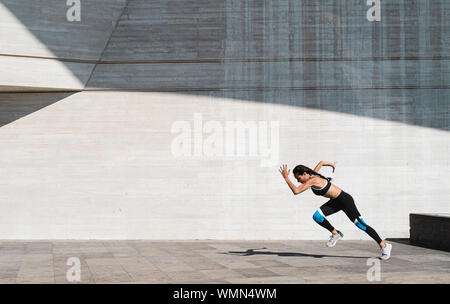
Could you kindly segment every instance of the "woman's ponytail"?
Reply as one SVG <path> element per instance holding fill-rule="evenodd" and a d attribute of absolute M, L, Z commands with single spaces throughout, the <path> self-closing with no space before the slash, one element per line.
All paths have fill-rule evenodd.
<path fill-rule="evenodd" d="M 320 177 L 329 181 L 333 180 L 332 179 L 331 177 L 326 177 L 317 172 L 316 172 L 308 167 L 307 167 L 303 165 L 297 165 L 293 170 L 293 174 L 301 175 L 305 172 L 311 175 L 315 175 L 320 176 Z"/>

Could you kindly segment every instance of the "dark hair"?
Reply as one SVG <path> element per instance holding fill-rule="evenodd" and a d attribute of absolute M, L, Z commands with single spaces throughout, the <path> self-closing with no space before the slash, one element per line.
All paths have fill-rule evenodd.
<path fill-rule="evenodd" d="M 332 179 L 331 177 L 326 177 L 317 172 L 316 172 L 308 167 L 307 167 L 303 165 L 297 165 L 293 170 L 293 174 L 300 175 L 301 175 L 305 172 L 311 175 L 317 175 L 329 181 L 333 180 Z"/>

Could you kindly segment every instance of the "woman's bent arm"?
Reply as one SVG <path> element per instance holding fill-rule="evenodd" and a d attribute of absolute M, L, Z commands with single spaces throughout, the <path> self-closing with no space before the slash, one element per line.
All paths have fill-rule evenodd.
<path fill-rule="evenodd" d="M 295 186 L 289 178 L 290 177 L 285 177 L 284 179 L 292 191 L 294 195 L 297 195 L 303 192 L 309 188 L 311 187 L 311 181 L 309 180 L 305 183 L 297 187 L 298 186 Z"/>
<path fill-rule="evenodd" d="M 329 166 L 333 168 L 333 172 L 334 174 L 335 167 L 337 162 L 320 161 L 316 167 L 315 167 L 314 171 L 317 172 L 319 171 L 322 166 Z"/>

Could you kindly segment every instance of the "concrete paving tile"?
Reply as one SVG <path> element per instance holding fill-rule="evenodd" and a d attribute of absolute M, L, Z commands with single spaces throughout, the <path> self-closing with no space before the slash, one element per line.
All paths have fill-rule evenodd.
<path fill-rule="evenodd" d="M 230 284 L 229 282 L 224 279 L 209 279 L 207 281 L 203 281 L 202 283 L 199 284 Z"/>
<path fill-rule="evenodd" d="M 159 270 L 159 268 L 153 264 L 149 262 L 146 258 L 142 257 L 117 257 L 116 259 L 118 263 L 122 266 L 124 270 L 130 273 L 138 273 L 136 274 L 150 272 Z"/>
<path fill-rule="evenodd" d="M 362 267 L 364 266 L 357 267 L 353 267 L 350 265 L 343 266 L 323 266 L 301 267 L 270 267 L 266 269 L 285 276 L 300 277 L 307 277 L 318 276 L 316 277 L 325 276 L 338 276 L 344 274 L 350 274 L 348 275 L 357 274 L 366 274 L 369 267 Z"/>
<path fill-rule="evenodd" d="M 433 261 L 442 262 L 442 261 L 446 262 L 450 262 L 450 253 L 449 255 L 439 254 L 435 254 L 421 255 L 417 254 L 415 255 L 396 255 L 397 258 L 415 263 L 420 263 Z"/>
<path fill-rule="evenodd" d="M 9 247 L 5 248 L 0 248 L 0 256 L 7 256 L 14 255 L 25 254 L 26 252 L 25 247 L 20 248 L 14 247 L 11 248 Z"/>
<path fill-rule="evenodd" d="M 55 284 L 55 281 L 53 277 L 34 277 L 32 278 L 17 278 L 16 283 L 17 284 Z"/>
<path fill-rule="evenodd" d="M 137 281 L 141 282 L 145 282 L 153 284 L 162 284 L 171 283 L 172 279 L 165 273 L 161 271 L 149 271 L 147 272 L 130 272 L 129 274 L 135 282 Z"/>
<path fill-rule="evenodd" d="M 257 283 L 258 278 L 249 278 L 243 277 L 245 278 L 239 277 L 232 277 L 224 279 L 231 284 L 253 284 Z"/>
<path fill-rule="evenodd" d="M 374 265 L 372 264 L 371 264 L 368 266 L 365 264 L 361 265 L 346 265 L 330 266 L 330 268 L 339 273 L 356 274 L 360 274 L 364 275 L 368 273 L 366 272 Z M 380 267 L 380 268 L 382 272 L 382 267 Z"/>
<path fill-rule="evenodd" d="M 126 272 L 116 259 L 112 258 L 105 258 L 101 259 L 87 259 L 85 260 L 89 270 L 92 275 L 93 275 L 96 280 L 97 276 L 104 277 L 109 275 L 107 274 L 127 274 Z"/>
<path fill-rule="evenodd" d="M 55 277 L 58 276 L 63 276 L 65 277 L 69 272 L 72 273 L 72 266 L 67 266 L 55 265 L 53 269 L 53 270 Z M 92 274 L 87 264 L 81 264 L 80 267 L 80 275 L 84 277 L 90 277 L 93 275 Z"/>
<path fill-rule="evenodd" d="M 21 266 L 17 274 L 17 283 L 32 283 L 41 281 L 47 283 L 54 283 L 54 273 L 52 264 L 46 265 L 30 263 L 25 263 L 21 265 Z"/>
<path fill-rule="evenodd" d="M 82 247 L 80 248 L 82 252 L 87 254 L 92 253 L 111 253 L 111 251 L 109 247 L 99 246 L 95 246 L 91 247 Z"/>
<path fill-rule="evenodd" d="M 165 244 L 160 247 L 167 251 L 172 252 L 181 251 L 185 251 L 206 250 L 213 250 L 215 249 L 212 245 L 200 242 L 194 242 L 196 241 L 192 242 L 176 242 L 169 244 Z"/>
<path fill-rule="evenodd" d="M 0 271 L 0 279 L 16 279 L 18 276 L 18 271 Z"/>
<path fill-rule="evenodd" d="M 297 277 L 281 276 L 277 276 L 275 277 L 264 277 L 258 278 L 256 279 L 256 283 L 261 284 L 302 284 L 306 282 L 303 278 Z"/>
<path fill-rule="evenodd" d="M 134 241 L 122 240 L 102 240 L 102 245 L 105 247 L 128 247 L 131 245 L 128 245 Z"/>
<path fill-rule="evenodd" d="M 313 266 L 311 267 L 299 267 L 297 268 L 299 272 L 296 276 L 303 277 L 318 276 L 337 275 L 343 273 L 336 268 L 332 266 Z"/>
<path fill-rule="evenodd" d="M 339 274 L 337 275 L 316 276 L 318 275 L 311 276 L 304 276 L 303 279 L 304 279 L 306 284 L 365 284 L 372 283 L 367 280 L 367 279 L 366 275 L 358 274 L 348 275 L 350 274 Z"/>
<path fill-rule="evenodd" d="M 165 272 L 171 279 L 174 282 L 181 283 L 196 282 L 203 281 L 203 282 L 208 280 L 208 277 L 204 274 L 200 272 L 196 271 L 171 271 L 169 272 Z"/>
<path fill-rule="evenodd" d="M 26 242 L 3 242 L 0 246 L 0 253 L 1 251 L 16 250 L 25 251 L 27 244 Z"/>
<path fill-rule="evenodd" d="M 36 267 L 34 268 L 26 268 L 28 269 L 21 268 L 17 274 L 17 278 L 39 277 L 54 277 L 54 272 L 52 268 L 40 268 Z"/>
<path fill-rule="evenodd" d="M 271 277 L 280 276 L 280 275 L 267 269 L 258 267 L 260 268 L 244 268 L 236 269 L 235 271 L 241 274 L 246 277 L 250 278 L 251 277 Z"/>
<path fill-rule="evenodd" d="M 111 252 L 90 252 L 88 253 L 83 253 L 78 257 L 81 259 L 90 259 L 111 258 L 115 258 L 115 255 Z"/>
<path fill-rule="evenodd" d="M 76 248 L 95 247 L 104 247 L 104 245 L 102 241 L 88 240 L 81 240 L 83 241 L 77 240 L 58 240 L 56 241 L 52 241 L 54 248 L 64 248 L 62 247 L 69 248 Z"/>
<path fill-rule="evenodd" d="M 415 265 L 415 269 L 419 271 L 426 271 L 439 272 L 443 272 L 450 273 L 450 263 L 445 262 L 441 262 L 431 261 L 432 262 L 427 262 L 419 263 Z"/>
<path fill-rule="evenodd" d="M 40 242 L 36 243 L 28 243 L 25 247 L 25 252 L 26 254 L 31 253 L 52 253 L 53 247 L 52 243 L 50 242 Z"/>
<path fill-rule="evenodd" d="M 248 250 L 240 251 L 230 251 L 221 253 L 222 255 L 226 255 L 230 257 L 239 257 L 240 260 L 247 261 L 264 260 L 271 259 L 275 259 L 279 257 L 284 256 L 284 252 L 280 252 L 266 251 L 264 249 L 256 250 L 250 249 L 246 249 Z"/>
<path fill-rule="evenodd" d="M 69 259 L 74 258 L 78 258 L 82 264 L 85 260 L 84 257 L 81 255 L 62 254 L 53 254 L 53 263 L 56 264 L 63 264 L 65 265 L 68 261 Z"/>
<path fill-rule="evenodd" d="M 236 259 L 226 260 L 222 260 L 216 260 L 216 262 L 222 265 L 227 268 L 233 269 L 250 268 L 259 268 L 259 266 L 253 264 L 248 262 Z"/>
<path fill-rule="evenodd" d="M 53 254 L 62 255 L 77 256 L 79 256 L 84 253 L 83 252 L 81 248 L 65 247 L 60 247 L 58 248 L 54 247 L 52 251 Z"/>
<path fill-rule="evenodd" d="M 221 264 L 204 257 L 200 256 L 196 256 L 198 257 L 194 257 L 182 258 L 182 261 L 191 267 L 196 270 L 219 269 L 226 268 L 225 266 Z"/>
<path fill-rule="evenodd" d="M 181 260 L 187 259 L 204 258 L 199 252 L 193 251 L 167 251 L 166 254 L 167 254 L 174 258 Z"/>
<path fill-rule="evenodd" d="M 241 278 L 245 278 L 245 276 L 234 270 L 232 269 L 224 268 L 222 269 L 221 269 L 200 270 L 200 272 L 204 274 L 206 276 L 211 279 L 225 279 L 229 277 Z"/>
<path fill-rule="evenodd" d="M 25 258 L 25 254 L 15 254 L 1 255 L 0 253 L 0 263 L 11 262 L 22 262 Z"/>
<path fill-rule="evenodd" d="M 269 267 L 292 267 L 291 265 L 281 262 L 277 260 L 271 259 L 273 260 L 267 259 L 263 260 L 248 260 L 248 262 L 257 266 L 266 268 Z"/>
<path fill-rule="evenodd" d="M 134 281 L 132 277 L 127 273 L 123 271 L 121 272 L 117 272 L 109 271 L 111 272 L 99 273 L 93 273 L 93 277 L 95 281 L 95 283 L 100 284 L 118 283 L 123 282 L 132 282 Z"/>
<path fill-rule="evenodd" d="M 275 284 L 279 283 L 280 284 L 301 284 L 305 282 L 302 278 L 294 277 L 277 276 L 273 277 L 262 277 L 242 278 L 238 277 L 226 278 L 225 280 L 232 284 L 271 284 L 269 283 Z"/>
<path fill-rule="evenodd" d="M 82 273 L 84 272 L 82 272 L 80 277 L 80 281 L 68 281 L 66 275 L 55 275 L 55 283 L 58 284 L 94 284 L 95 282 L 93 278 L 93 276 L 87 276 Z"/>
<path fill-rule="evenodd" d="M 132 247 L 134 248 L 138 251 L 140 255 L 144 256 L 153 257 L 164 257 L 168 256 L 168 252 L 158 248 L 154 247 Z"/>
<path fill-rule="evenodd" d="M 116 257 L 130 257 L 141 256 L 141 255 L 138 250 L 134 249 L 136 248 L 121 246 L 117 246 L 113 247 L 108 247 L 110 253 L 114 255 Z"/>
<path fill-rule="evenodd" d="M 104 275 L 110 273 L 122 272 L 126 273 L 126 271 L 119 265 L 114 264 L 110 265 L 104 265 L 94 266 L 90 265 L 89 268 L 91 274 L 95 276 L 96 275 Z"/>
<path fill-rule="evenodd" d="M 89 267 L 104 266 L 112 265 L 116 265 L 120 266 L 117 261 L 116 258 L 106 257 L 108 258 L 89 258 L 84 260 L 88 265 Z"/>
<path fill-rule="evenodd" d="M 40 262 L 41 261 L 49 261 L 53 260 L 53 254 L 51 253 L 29 253 L 24 255 L 26 256 L 24 257 L 26 261 Z"/>
<path fill-rule="evenodd" d="M 239 251 L 246 250 L 253 247 L 250 244 L 240 243 L 235 242 L 232 242 L 228 243 L 214 243 L 209 245 L 215 249 L 215 250 L 224 252 L 229 251 Z M 254 247 L 255 248 L 262 248 L 260 247 Z"/>
<path fill-rule="evenodd" d="M 407 284 L 450 284 L 450 273 L 442 273 L 438 274 L 434 273 L 412 272 L 407 272 L 403 273 L 399 272 L 394 273 L 386 272 L 381 273 L 381 281 L 384 283 Z"/>
<path fill-rule="evenodd" d="M 22 261 L 0 261 L 0 272 L 4 270 L 13 269 L 19 269 L 22 264 Z"/>
<path fill-rule="evenodd" d="M 196 270 L 194 268 L 179 260 L 175 260 L 171 259 L 167 261 L 161 258 L 155 259 L 152 257 L 145 257 L 149 262 L 155 266 L 160 270 L 164 272 L 181 271 L 192 271 Z"/>
<path fill-rule="evenodd" d="M 322 258 L 302 257 L 287 257 L 279 261 L 285 264 L 295 267 L 305 267 L 314 266 L 335 265 L 349 265 L 353 264 L 353 262 L 345 258 Z"/>

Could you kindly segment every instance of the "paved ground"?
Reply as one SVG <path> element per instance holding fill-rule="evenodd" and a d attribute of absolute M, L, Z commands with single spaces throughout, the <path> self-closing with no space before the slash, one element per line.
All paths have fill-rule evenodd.
<path fill-rule="evenodd" d="M 367 271 L 376 264 L 367 265 L 368 259 L 379 256 L 379 248 L 371 241 L 342 241 L 335 247 L 330 249 L 325 247 L 325 241 L 1 241 L 0 246 L 0 283 L 67 283 L 66 274 L 71 266 L 66 264 L 69 257 L 78 257 L 81 263 L 81 283 L 374 283 L 367 280 Z M 388 261 L 380 261 L 381 283 L 450 283 L 450 252 L 437 251 L 409 245 L 402 242 L 393 242 L 393 257 Z"/>

